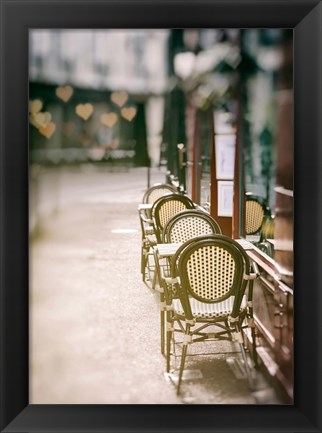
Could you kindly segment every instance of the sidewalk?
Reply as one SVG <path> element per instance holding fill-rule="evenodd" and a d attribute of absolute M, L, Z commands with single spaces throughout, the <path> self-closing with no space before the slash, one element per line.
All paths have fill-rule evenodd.
<path fill-rule="evenodd" d="M 165 361 L 160 351 L 158 295 L 151 292 L 141 279 L 140 268 L 140 248 L 141 238 L 137 207 L 147 186 L 147 169 L 139 169 L 117 172 L 102 168 L 98 170 L 89 167 L 68 170 L 60 169 L 59 177 L 53 170 L 43 175 L 39 189 L 40 203 L 48 203 L 55 200 L 54 212 L 43 212 L 40 234 L 31 242 L 30 255 L 30 404 L 174 404 L 189 403 L 238 404 L 279 403 L 276 393 L 260 375 L 258 385 L 258 392 L 251 394 L 243 378 L 239 378 L 234 361 L 236 354 L 226 354 L 232 348 L 222 343 L 221 354 L 210 357 L 190 357 L 187 362 L 187 368 L 201 374 L 201 378 L 184 383 L 182 387 L 183 397 L 177 397 L 173 385 L 164 377 Z M 151 174 L 151 184 L 165 181 L 165 174 L 154 169 Z"/>

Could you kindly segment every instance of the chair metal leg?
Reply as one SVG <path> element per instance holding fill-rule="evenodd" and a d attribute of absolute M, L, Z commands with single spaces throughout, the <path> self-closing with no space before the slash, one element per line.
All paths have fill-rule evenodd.
<path fill-rule="evenodd" d="M 147 263 L 148 255 L 147 257 L 148 251 L 145 245 L 142 245 L 141 252 L 141 269 L 142 279 L 144 283 L 146 279 L 146 271 Z"/>
<path fill-rule="evenodd" d="M 156 267 L 154 270 L 154 271 L 152 283 L 152 290 L 155 290 L 157 282 L 158 282 L 158 276 L 156 271 Z"/>
<path fill-rule="evenodd" d="M 244 363 L 245 369 L 246 374 L 249 386 L 250 389 L 252 390 L 254 386 L 253 381 L 253 379 L 251 375 L 250 369 L 248 364 L 246 355 L 244 347 L 242 343 L 240 343 L 240 348 L 241 350 Z"/>
<path fill-rule="evenodd" d="M 178 380 L 177 391 L 177 395 L 181 394 L 180 393 L 180 389 L 182 380 L 183 370 L 184 372 L 185 361 L 187 353 L 188 345 L 187 337 L 191 336 L 190 335 L 189 331 L 190 331 L 190 324 L 186 325 L 186 332 L 185 332 L 183 345 L 181 359 L 179 375 Z"/>
<path fill-rule="evenodd" d="M 172 333 L 171 331 L 167 331 L 166 344 L 166 372 L 169 373 L 170 371 L 170 367 L 171 349 L 171 343 Z"/>
<path fill-rule="evenodd" d="M 258 366 L 258 360 L 256 346 L 256 337 L 255 326 L 253 326 L 251 327 L 252 345 L 252 350 L 253 358 L 255 365 L 256 369 Z"/>
<path fill-rule="evenodd" d="M 245 371 L 250 389 L 252 390 L 253 388 L 253 380 L 247 358 L 244 345 L 243 336 L 240 328 L 237 324 L 236 326 L 237 340 L 238 340 L 244 363 Z"/>
<path fill-rule="evenodd" d="M 165 318 L 164 299 L 164 294 L 162 293 L 160 293 L 160 332 L 161 352 L 163 356 L 165 352 Z"/>
<path fill-rule="evenodd" d="M 252 354 L 256 369 L 258 366 L 258 361 L 256 347 L 256 340 L 255 323 L 253 315 L 253 301 L 252 303 L 253 296 L 253 292 L 254 282 L 252 279 L 249 283 L 248 294 L 249 299 L 248 300 L 249 302 L 248 319 L 247 318 L 248 326 L 251 330 L 252 346 Z"/>
<path fill-rule="evenodd" d="M 155 268 L 151 267 L 150 260 L 152 259 L 149 257 L 154 255 L 151 252 L 151 247 L 148 247 L 145 251 L 145 255 L 143 267 L 143 271 L 142 273 L 144 282 L 150 281 L 150 275 L 152 271 L 155 271 Z M 153 276 L 153 279 L 152 286 L 155 286 L 155 281 L 154 283 L 155 276 Z"/>
<path fill-rule="evenodd" d="M 154 247 L 150 246 L 147 252 L 146 269 L 146 273 L 148 273 L 148 277 L 147 280 L 151 281 L 151 273 L 153 273 L 153 276 L 151 284 L 151 288 L 154 290 L 155 290 L 157 279 L 157 268 L 154 253 L 153 248 Z M 154 263 L 152 265 L 151 261 L 152 259 Z"/>
<path fill-rule="evenodd" d="M 229 324 L 228 319 L 225 319 L 224 321 L 226 329 L 227 329 L 227 333 L 230 338 L 232 338 L 232 333 L 231 333 Z"/>
<path fill-rule="evenodd" d="M 173 321 L 171 317 L 171 312 L 167 310 L 166 315 L 167 324 L 166 341 L 166 372 L 170 372 L 170 368 L 171 348 L 171 341 L 173 337 L 173 331 L 174 333 L 173 326 Z"/>

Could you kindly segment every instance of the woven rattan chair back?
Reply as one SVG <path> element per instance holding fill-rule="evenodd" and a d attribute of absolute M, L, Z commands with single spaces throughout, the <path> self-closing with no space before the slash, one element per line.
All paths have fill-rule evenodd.
<path fill-rule="evenodd" d="M 148 204 L 152 204 L 161 197 L 167 194 L 176 193 L 177 191 L 175 187 L 169 184 L 156 184 L 149 188 L 145 193 L 143 197 L 143 203 Z"/>
<path fill-rule="evenodd" d="M 179 194 L 169 194 L 163 197 L 162 197 L 155 202 L 152 207 L 152 217 L 154 224 L 155 233 L 159 242 L 162 242 L 162 233 L 165 226 L 170 219 L 175 215 L 181 211 L 188 209 L 195 209 L 195 205 L 189 197 Z"/>
<path fill-rule="evenodd" d="M 186 242 L 177 252 L 173 259 L 173 264 L 172 275 L 179 277 L 181 283 L 179 289 L 181 301 L 185 311 L 188 320 L 193 319 L 189 299 L 191 297 L 206 304 L 222 302 L 234 295 L 234 304 L 232 312 L 238 314 L 240 305 L 246 286 L 246 281 L 244 277 L 250 269 L 249 260 L 245 252 L 235 240 L 223 235 L 208 235 L 198 237 Z"/>
<path fill-rule="evenodd" d="M 245 234 L 250 235 L 257 234 L 261 232 L 262 225 L 265 217 L 270 217 L 270 211 L 263 198 L 249 193 L 246 194 L 245 213 Z"/>
<path fill-rule="evenodd" d="M 166 224 L 163 230 L 162 239 L 163 242 L 172 243 L 183 243 L 192 238 L 203 235 L 210 234 L 222 234 L 221 229 L 218 223 L 207 213 L 196 209 L 182 211 L 172 217 Z"/>

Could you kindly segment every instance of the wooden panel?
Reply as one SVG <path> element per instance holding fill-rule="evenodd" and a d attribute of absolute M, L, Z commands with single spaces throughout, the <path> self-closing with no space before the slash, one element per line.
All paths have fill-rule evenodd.
<path fill-rule="evenodd" d="M 293 382 L 293 366 L 294 362 L 293 357 L 293 293 L 289 290 L 285 290 L 277 282 L 277 288 L 279 296 L 277 308 L 275 313 L 279 320 L 276 327 L 279 332 L 279 341 L 278 350 L 276 353 L 276 358 L 285 379 L 285 381 L 290 387 Z"/>
<path fill-rule="evenodd" d="M 254 289 L 253 300 L 256 337 L 257 354 L 262 364 L 270 375 L 275 378 L 282 387 L 291 402 L 293 398 L 293 291 L 289 286 L 280 281 L 278 273 L 276 271 L 276 263 L 259 250 L 255 248 L 246 251 L 250 258 L 257 263 L 260 273 L 260 277 L 254 281 Z"/>
<path fill-rule="evenodd" d="M 255 281 L 254 286 L 253 305 L 254 303 L 254 316 L 257 326 L 265 341 L 265 345 L 269 345 L 273 349 L 275 345 L 275 336 L 274 319 L 275 306 L 274 293 L 274 283 L 268 280 L 269 276 L 262 271 L 261 272 L 261 277 Z"/>
<path fill-rule="evenodd" d="M 274 248 L 276 265 L 276 270 L 281 280 L 287 283 L 291 287 L 293 287 L 293 198 L 292 191 L 286 190 L 283 188 L 276 188 L 276 199 L 275 232 Z"/>

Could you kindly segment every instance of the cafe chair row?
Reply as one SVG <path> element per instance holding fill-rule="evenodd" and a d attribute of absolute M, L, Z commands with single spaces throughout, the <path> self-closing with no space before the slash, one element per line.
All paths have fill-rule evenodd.
<path fill-rule="evenodd" d="M 138 206 L 142 231 L 141 270 L 143 281 L 152 272 L 152 289 L 156 288 L 157 281 L 160 294 L 160 313 L 161 351 L 166 357 L 166 372 L 177 373 L 177 394 L 180 394 L 183 373 L 189 346 L 194 343 L 201 343 L 211 340 L 227 340 L 239 343 L 243 364 L 250 388 L 253 388 L 253 377 L 245 351 L 246 344 L 244 330 L 249 327 L 251 331 L 253 360 L 256 360 L 256 352 L 252 302 L 253 288 L 253 281 L 258 275 L 256 265 L 250 263 L 248 256 L 242 246 L 236 241 L 222 234 L 219 224 L 206 212 L 199 209 L 187 196 L 171 191 L 161 184 L 161 196 L 147 206 Z M 181 359 L 179 370 L 172 369 L 172 357 L 180 347 Z M 157 197 L 156 187 L 153 192 Z"/>
<path fill-rule="evenodd" d="M 154 274 L 155 266 L 153 256 L 152 247 L 158 243 L 162 242 L 162 231 L 165 225 L 170 218 L 182 210 L 189 209 L 193 209 L 196 207 L 189 197 L 180 193 L 168 192 L 165 187 L 165 185 L 160 185 L 159 193 L 164 194 L 152 203 L 139 205 L 139 215 L 140 219 L 142 236 L 141 253 L 141 271 L 143 281 L 150 280 L 152 274 L 152 288 L 154 289 L 156 284 L 155 273 Z M 153 196 L 156 197 L 157 193 L 155 188 Z"/>

